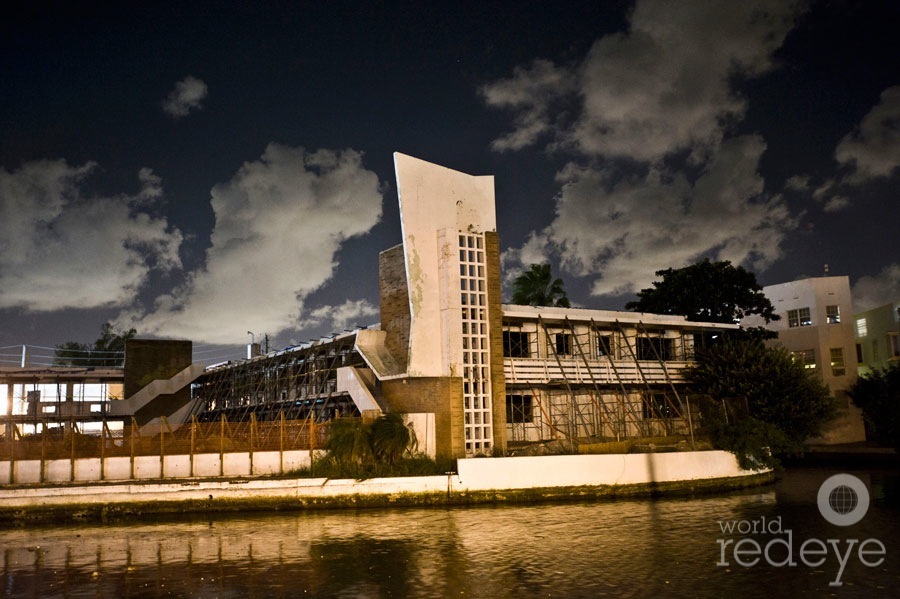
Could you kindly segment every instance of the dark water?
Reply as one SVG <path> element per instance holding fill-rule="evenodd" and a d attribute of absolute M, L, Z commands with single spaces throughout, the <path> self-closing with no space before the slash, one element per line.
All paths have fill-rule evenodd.
<path fill-rule="evenodd" d="M 823 596 L 900 597 L 900 477 L 896 470 L 790 469 L 776 485 L 746 492 L 689 499 L 637 500 L 591 503 L 440 509 L 412 509 L 278 514 L 172 522 L 94 525 L 0 531 L 0 596 L 9 597 L 512 597 L 766 597 Z M 824 520 L 815 501 L 820 485 L 835 472 L 851 472 L 864 482 L 872 500 L 861 522 L 844 528 Z M 802 543 L 819 538 L 830 553 L 823 557 L 807 555 L 807 561 L 824 560 L 820 566 L 808 566 L 799 559 Z M 761 548 L 756 565 L 743 567 L 734 560 L 733 545 L 748 537 L 741 549 Z M 719 521 L 747 528 L 764 517 L 771 532 L 723 534 Z M 869 538 L 883 544 L 886 555 L 864 554 L 871 567 L 859 560 L 858 545 Z M 790 538 L 793 546 L 789 557 L 785 543 L 771 545 L 768 560 L 763 552 L 770 540 Z M 845 557 L 843 572 L 829 538 Z M 797 565 L 776 566 L 791 558 Z M 749 563 L 754 555 L 737 555 Z M 879 548 L 872 540 L 866 550 Z"/>

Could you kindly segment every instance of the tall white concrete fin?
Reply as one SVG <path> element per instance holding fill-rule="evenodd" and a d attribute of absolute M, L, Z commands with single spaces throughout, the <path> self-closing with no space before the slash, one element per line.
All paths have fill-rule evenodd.
<path fill-rule="evenodd" d="M 461 355 L 461 348 L 449 346 L 461 343 L 458 332 L 461 328 L 459 280 L 460 276 L 458 232 L 481 233 L 496 230 L 494 183 L 493 176 L 472 176 L 396 152 L 394 157 L 399 199 L 407 279 L 409 287 L 411 322 L 409 343 L 408 372 L 409 376 L 460 376 L 458 372 L 452 372 L 454 357 Z M 453 334 L 447 334 L 447 326 L 454 326 Z M 454 314 L 448 323 L 448 314 L 451 310 Z"/>
<path fill-rule="evenodd" d="M 472 176 L 401 154 L 394 153 L 403 238 L 404 255 L 410 305 L 410 327 L 407 374 L 411 377 L 457 377 L 462 379 L 466 455 L 491 453 L 493 446 L 492 379 L 490 353 L 490 322 L 488 314 L 488 255 L 485 233 L 497 231 L 493 176 Z"/>

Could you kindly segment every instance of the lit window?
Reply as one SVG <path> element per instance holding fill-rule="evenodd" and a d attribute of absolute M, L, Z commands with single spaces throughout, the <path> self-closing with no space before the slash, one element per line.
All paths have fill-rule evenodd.
<path fill-rule="evenodd" d="M 794 361 L 800 363 L 804 368 L 811 369 L 816 368 L 815 357 L 815 353 L 813 349 L 809 349 L 805 350 L 791 351 Z"/>
<path fill-rule="evenodd" d="M 865 318 L 858 318 L 856 321 L 857 337 L 863 337 L 867 336 L 867 322 Z"/>
<path fill-rule="evenodd" d="M 843 376 L 845 373 L 845 368 L 842 348 L 830 348 L 830 357 L 832 372 L 833 376 Z"/>
<path fill-rule="evenodd" d="M 840 323 L 840 310 L 838 305 L 831 305 L 826 307 L 826 322 L 829 324 L 835 324 Z"/>
<path fill-rule="evenodd" d="M 788 323 L 790 328 L 806 326 L 810 326 L 811 324 L 810 308 L 808 307 L 788 311 Z"/>

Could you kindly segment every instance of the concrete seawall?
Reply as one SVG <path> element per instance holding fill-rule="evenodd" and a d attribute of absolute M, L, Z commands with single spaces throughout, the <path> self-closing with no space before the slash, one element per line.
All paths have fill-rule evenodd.
<path fill-rule="evenodd" d="M 11 524 L 37 520 L 61 520 L 98 519 L 139 514 L 410 505 L 448 505 L 489 502 L 592 498 L 715 491 L 761 484 L 772 480 L 772 471 L 749 471 L 741 469 L 732 453 L 720 451 L 694 452 L 459 459 L 457 473 L 435 476 L 380 478 L 364 480 L 309 478 L 222 478 L 41 485 L 8 485 L 0 487 L 0 521 Z"/>

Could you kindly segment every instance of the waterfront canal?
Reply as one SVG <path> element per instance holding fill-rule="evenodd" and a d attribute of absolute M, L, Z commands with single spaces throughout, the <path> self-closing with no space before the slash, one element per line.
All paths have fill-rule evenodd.
<path fill-rule="evenodd" d="M 301 512 L 199 518 L 0 530 L 0 597 L 489 597 L 493 598 L 590 597 L 858 596 L 863 597 L 895 596 L 900 584 L 900 478 L 896 469 L 795 468 L 787 470 L 775 485 L 742 492 L 693 498 L 651 499 L 490 507 Z M 850 472 L 864 483 L 871 502 L 859 523 L 839 527 L 825 520 L 817 502 L 818 491 L 831 474 Z"/>

